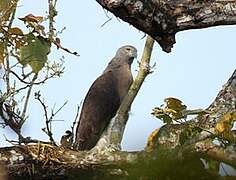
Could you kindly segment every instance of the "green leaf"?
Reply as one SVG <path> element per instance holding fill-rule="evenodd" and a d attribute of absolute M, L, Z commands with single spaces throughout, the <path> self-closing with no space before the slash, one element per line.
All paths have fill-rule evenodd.
<path fill-rule="evenodd" d="M 44 38 L 40 36 L 35 36 L 31 33 L 26 35 L 25 36 L 25 45 L 20 48 L 20 62 L 23 66 L 30 65 L 34 73 L 38 73 L 44 66 L 47 60 L 47 55 L 49 54 L 50 50 L 50 43 Z"/>

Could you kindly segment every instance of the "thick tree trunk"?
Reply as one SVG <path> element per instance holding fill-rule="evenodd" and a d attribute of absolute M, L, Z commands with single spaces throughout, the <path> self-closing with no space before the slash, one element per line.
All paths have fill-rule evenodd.
<path fill-rule="evenodd" d="M 175 42 L 175 34 L 180 31 L 191 29 L 196 29 L 209 27 L 219 25 L 225 25 L 236 24 L 236 0 L 218 0 L 206 1 L 198 0 L 194 1 L 186 0 L 175 0 L 171 1 L 163 0 L 102 0 L 96 0 L 100 5 L 118 17 L 125 21 L 129 23 L 138 29 L 148 34 L 154 38 L 166 52 L 170 52 L 172 47 Z"/>

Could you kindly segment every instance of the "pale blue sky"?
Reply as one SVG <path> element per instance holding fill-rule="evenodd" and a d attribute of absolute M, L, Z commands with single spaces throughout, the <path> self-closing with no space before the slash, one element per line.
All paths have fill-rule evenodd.
<path fill-rule="evenodd" d="M 231 75 L 236 67 L 236 53 L 235 49 L 236 35 L 235 26 L 227 26 L 198 30 L 186 31 L 177 34 L 175 46 L 170 54 L 162 52 L 158 44 L 155 45 L 152 57 L 151 64 L 157 63 L 153 73 L 148 76 L 132 106 L 130 119 L 127 125 L 122 145 L 125 150 L 140 150 L 145 146 L 147 137 L 154 129 L 162 125 L 160 120 L 154 118 L 150 113 L 153 108 L 160 105 L 166 97 L 176 97 L 180 99 L 190 108 L 205 108 L 211 103 L 218 92 Z M 66 26 L 66 30 L 59 36 L 63 46 L 75 51 L 78 51 L 81 56 L 79 58 L 61 51 L 57 51 L 55 47 L 53 48 L 49 58 L 51 61 L 59 59 L 63 54 L 65 57 L 65 65 L 66 69 L 62 78 L 51 80 L 46 84 L 33 89 L 35 91 L 40 90 L 46 101 L 51 108 L 56 102 L 58 107 L 68 99 L 66 107 L 60 112 L 56 118 L 64 120 L 63 122 L 55 122 L 53 131 L 55 139 L 59 141 L 61 135 L 69 128 L 75 116 L 76 106 L 83 100 L 90 85 L 102 72 L 119 47 L 128 44 L 135 46 L 138 50 L 138 60 L 140 59 L 145 40 L 142 38 L 144 34 L 123 21 L 119 20 L 110 13 L 107 14 L 113 19 L 101 28 L 101 26 L 107 19 L 103 9 L 94 1 L 62 1 L 58 0 L 58 15 L 56 19 L 56 27 L 59 30 Z M 44 124 L 42 107 L 32 99 L 28 122 L 24 127 L 23 135 L 46 140 L 47 138 L 41 130 Z M 37 0 L 21 0 L 17 12 L 17 17 L 21 17 L 31 13 L 35 15 L 44 15 L 47 10 L 47 1 Z M 13 133 L 9 133 L 9 130 L 1 130 L 0 143 L 1 146 L 6 145 L 2 136 L 3 132 L 10 139 L 15 137 Z M 133 75 L 136 76 L 138 65 L 136 60 L 132 66 Z M 17 24 L 24 25 L 19 20 Z"/>

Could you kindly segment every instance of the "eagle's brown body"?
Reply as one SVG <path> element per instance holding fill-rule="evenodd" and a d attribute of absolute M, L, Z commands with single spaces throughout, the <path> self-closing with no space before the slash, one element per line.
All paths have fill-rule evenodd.
<path fill-rule="evenodd" d="M 134 59 L 137 55 L 137 50 L 132 46 L 124 46 L 119 48 L 115 56 L 108 65 L 103 74 L 96 79 L 90 88 L 85 98 L 81 112 L 78 125 L 76 130 L 76 134 L 75 145 L 78 150 L 89 150 L 95 146 L 101 135 L 111 120 L 115 115 L 123 99 L 127 93 L 130 86 L 133 80 L 130 67 Z"/>

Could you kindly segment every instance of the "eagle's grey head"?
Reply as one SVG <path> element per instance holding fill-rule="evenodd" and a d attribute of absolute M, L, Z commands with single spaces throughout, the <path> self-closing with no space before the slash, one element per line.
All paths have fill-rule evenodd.
<path fill-rule="evenodd" d="M 129 56 L 131 58 L 136 58 L 137 56 L 137 49 L 134 47 L 130 45 L 126 45 L 121 47 L 117 50 L 116 55 L 117 56 Z"/>
<path fill-rule="evenodd" d="M 132 64 L 134 58 L 137 58 L 137 49 L 134 47 L 130 45 L 126 45 L 121 47 L 117 50 L 116 55 L 115 57 L 120 59 L 120 58 L 128 62 L 128 64 Z"/>
<path fill-rule="evenodd" d="M 111 60 L 106 68 L 103 73 L 104 73 L 111 70 L 118 68 L 123 65 L 127 65 L 127 63 L 130 67 L 132 63 L 134 58 L 137 58 L 137 49 L 134 47 L 130 45 L 125 45 L 127 46 L 123 46 L 118 49 L 114 58 Z"/>

